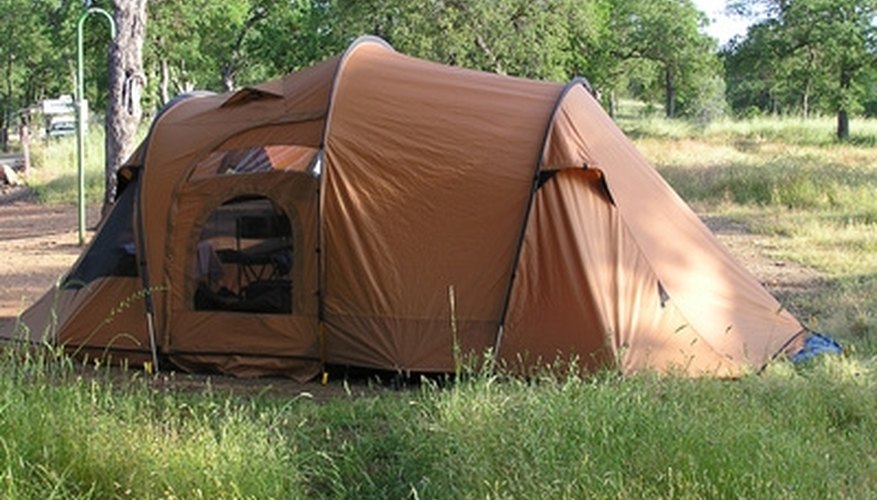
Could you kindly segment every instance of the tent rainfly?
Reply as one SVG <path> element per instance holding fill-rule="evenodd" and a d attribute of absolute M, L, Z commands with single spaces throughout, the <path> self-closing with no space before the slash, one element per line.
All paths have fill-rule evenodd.
<path fill-rule="evenodd" d="M 729 253 L 608 117 L 581 78 L 564 85 L 449 67 L 399 54 L 378 38 L 358 39 L 343 55 L 276 80 L 230 93 L 180 96 L 157 116 L 147 137 L 120 171 L 118 201 L 81 257 L 57 286 L 22 314 L 15 331 L 2 332 L 4 336 L 52 342 L 80 352 L 195 371 L 211 370 L 240 376 L 279 375 L 308 380 L 327 364 L 423 372 L 452 372 L 455 352 L 491 353 L 497 361 L 522 374 L 560 359 L 576 359 L 586 371 L 607 366 L 624 373 L 646 370 L 731 377 L 760 367 L 802 340 L 804 328 Z"/>

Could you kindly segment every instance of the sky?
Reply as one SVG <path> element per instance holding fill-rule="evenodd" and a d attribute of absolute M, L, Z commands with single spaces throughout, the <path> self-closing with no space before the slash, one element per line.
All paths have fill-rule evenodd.
<path fill-rule="evenodd" d="M 724 44 L 737 34 L 745 34 L 747 27 L 751 24 L 751 20 L 738 16 L 730 16 L 725 14 L 725 0 L 694 0 L 695 5 L 702 11 L 706 13 L 710 20 L 710 25 L 706 28 L 707 33 L 717 39 L 720 46 Z"/>

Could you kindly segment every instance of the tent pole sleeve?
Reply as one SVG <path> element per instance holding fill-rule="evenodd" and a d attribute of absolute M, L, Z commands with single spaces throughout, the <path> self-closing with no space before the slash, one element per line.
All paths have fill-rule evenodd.
<path fill-rule="evenodd" d="M 154 371 L 158 372 L 160 368 L 159 363 L 157 338 L 154 319 L 154 306 L 148 271 L 147 263 L 145 258 L 146 242 L 142 212 L 142 185 L 145 176 L 144 172 L 148 165 L 147 158 L 152 137 L 159 121 L 164 115 L 181 102 L 189 98 L 198 97 L 213 94 L 206 92 L 197 92 L 179 95 L 166 104 L 162 108 L 154 119 L 144 140 L 145 148 L 135 187 L 137 189 L 134 215 L 136 223 L 136 243 L 138 268 L 144 292 L 148 338 L 150 343 L 150 348 Z"/>
<path fill-rule="evenodd" d="M 325 276 L 325 233 L 324 229 L 325 217 L 325 187 L 328 174 L 328 165 L 326 161 L 326 149 L 330 133 L 335 101 L 346 64 L 358 47 L 368 44 L 376 44 L 387 50 L 393 50 L 389 44 L 380 38 L 372 36 L 362 36 L 349 45 L 340 59 L 333 76 L 321 137 L 318 159 L 320 165 L 318 189 L 317 233 L 317 258 L 318 288 L 317 292 L 320 352 L 322 371 L 322 380 L 324 384 L 328 379 L 328 373 L 326 369 L 327 358 L 325 312 L 326 281 Z"/>
<path fill-rule="evenodd" d="M 142 208 L 142 184 L 143 180 L 142 175 L 138 177 L 136 187 L 136 196 L 134 216 L 136 220 L 137 252 L 138 269 L 143 287 L 148 338 L 149 340 L 154 373 L 157 373 L 160 369 L 158 357 L 158 348 L 155 330 L 154 319 L 154 306 L 152 293 L 148 273 L 148 269 L 145 255 L 145 234 L 143 225 Z"/>
<path fill-rule="evenodd" d="M 324 212 L 324 186 L 326 173 L 325 156 L 325 150 L 322 145 L 316 156 L 315 164 L 319 169 L 319 180 L 316 194 L 317 200 L 317 245 L 315 249 L 317 262 L 317 291 L 319 351 L 322 375 L 321 380 L 324 384 L 328 382 L 328 372 L 326 368 L 326 336 L 325 313 L 325 285 L 324 240 L 325 236 L 323 228 Z"/>
<path fill-rule="evenodd" d="M 580 77 L 572 80 L 561 91 L 555 103 L 544 130 L 542 144 L 535 162 L 534 173 L 528 201 L 525 208 L 521 223 L 510 274 L 505 293 L 494 344 L 493 353 L 494 358 L 498 357 L 500 351 L 505 330 L 505 325 L 518 266 L 534 200 L 539 187 L 539 180 L 543 165 L 543 157 L 557 113 L 568 92 L 573 88 L 579 85 L 584 86 L 590 93 L 591 89 L 589 82 L 585 79 Z"/>

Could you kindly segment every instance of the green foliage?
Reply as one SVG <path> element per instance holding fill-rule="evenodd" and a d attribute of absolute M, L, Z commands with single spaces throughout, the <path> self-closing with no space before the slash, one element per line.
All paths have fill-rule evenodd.
<path fill-rule="evenodd" d="M 401 52 L 449 64 L 525 77 L 565 81 L 578 74 L 587 77 L 611 105 L 619 95 L 663 103 L 666 115 L 691 117 L 705 123 L 724 115 L 726 89 L 736 113 L 825 113 L 843 109 L 849 114 L 876 113 L 875 0 L 807 1 L 737 0 L 730 5 L 740 12 L 763 6 L 768 16 L 722 52 L 726 70 L 723 76 L 714 41 L 702 32 L 708 21 L 690 0 L 520 0 L 462 1 L 239 0 L 220 2 L 204 0 L 154 0 L 149 3 L 145 65 L 148 81 L 146 109 L 157 109 L 174 95 L 196 89 L 222 91 L 274 78 L 339 53 L 357 36 L 368 34 L 382 36 Z M 37 99 L 73 92 L 75 23 L 83 11 L 80 2 L 1 0 L 0 9 L 8 18 L 0 30 L 0 125 L 11 122 L 14 114 Z M 107 30 L 87 22 L 85 31 L 86 95 L 93 111 L 105 108 Z M 93 5 L 112 10 L 110 0 L 96 0 Z"/>
<path fill-rule="evenodd" d="M 739 0 L 733 4 L 740 11 L 759 5 L 767 10 L 768 17 L 750 28 L 747 37 L 732 44 L 724 53 L 731 104 L 739 111 L 754 106 L 766 112 L 799 112 L 806 116 L 814 111 L 839 113 L 838 119 L 860 112 L 877 84 L 873 69 L 877 62 L 877 3 L 873 0 L 800 0 L 793 2 L 774 0 Z M 839 127 L 838 137 L 846 136 Z"/>
<path fill-rule="evenodd" d="M 631 1 L 613 0 L 605 47 L 613 56 L 616 75 L 638 73 L 647 77 L 641 82 L 642 90 L 633 95 L 645 100 L 663 99 L 666 116 L 671 118 L 679 114 L 699 117 L 708 120 L 722 115 L 724 106 L 723 87 L 720 83 L 720 65 L 715 55 L 715 41 L 701 32 L 707 21 L 703 13 L 697 10 L 691 1 L 665 0 L 643 0 Z"/>
<path fill-rule="evenodd" d="M 297 41 L 294 31 L 307 9 L 304 2 L 292 2 L 277 0 L 240 0 L 223 2 L 164 0 L 151 7 L 150 12 L 158 16 L 154 36 L 156 51 L 154 55 L 160 64 L 163 60 L 178 72 L 176 90 L 191 90 L 191 86 L 226 91 L 235 89 L 244 84 L 263 81 L 287 70 L 269 56 L 278 55 L 274 46 L 292 49 Z"/>
<path fill-rule="evenodd" d="M 449 64 L 518 76 L 566 81 L 583 63 L 583 51 L 591 47 L 602 20 L 599 12 L 604 1 L 541 0 L 536 2 L 516 0 L 486 2 L 401 1 L 391 2 L 338 1 L 335 20 L 342 20 L 334 26 L 343 28 L 340 39 L 349 40 L 360 34 L 368 33 L 383 37 L 401 52 Z"/>
<path fill-rule="evenodd" d="M 148 77 L 147 108 L 157 108 L 175 94 L 198 89 L 222 91 L 261 81 L 301 68 L 340 52 L 359 35 L 372 34 L 385 38 L 401 52 L 449 64 L 524 77 L 565 81 L 579 74 L 587 77 L 600 89 L 625 92 L 630 83 L 640 96 L 653 95 L 665 87 L 667 71 L 673 74 L 671 108 L 683 114 L 710 116 L 720 113 L 722 100 L 713 43 L 699 31 L 705 20 L 689 0 L 640 0 L 634 3 L 611 0 L 513 0 L 468 2 L 396 0 L 392 2 L 289 0 L 237 0 L 228 2 L 156 0 L 149 3 L 145 66 Z M 38 66 L 54 70 L 50 73 L 33 71 L 32 75 L 49 75 L 57 88 L 72 89 L 74 26 L 81 12 L 75 2 L 66 2 L 57 9 L 48 1 L 29 10 L 34 14 L 32 37 L 46 47 Z M 106 66 L 103 50 L 93 50 L 106 45 L 106 30 L 86 28 L 86 93 L 95 109 L 103 108 Z M 6 0 L 11 10 L 23 9 L 22 0 Z M 32 94 L 11 107 L 21 107 L 37 97 Z M 10 46 L 9 51 L 28 52 L 24 47 Z M 110 9 L 106 0 L 97 4 Z"/>
<path fill-rule="evenodd" d="M 69 70 L 72 51 L 59 50 L 60 37 L 67 32 L 68 26 L 63 20 L 64 7 L 47 0 L 30 1 L 18 0 L 0 0 L 0 128 L 18 124 L 19 112 L 43 96 L 69 92 L 73 89 L 62 76 Z"/>

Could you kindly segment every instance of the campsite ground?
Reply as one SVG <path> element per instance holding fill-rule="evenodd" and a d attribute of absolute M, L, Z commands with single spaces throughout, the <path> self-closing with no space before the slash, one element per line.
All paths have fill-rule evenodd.
<path fill-rule="evenodd" d="M 0 192 L 0 282 L 0 321 L 8 321 L 45 291 L 75 261 L 81 250 L 77 243 L 77 212 L 75 206 L 40 204 L 27 187 L 6 188 Z M 99 213 L 96 208 L 90 207 L 87 214 L 89 228 L 98 222 Z"/>
<path fill-rule="evenodd" d="M 42 295 L 62 273 L 72 265 L 81 251 L 77 243 L 77 214 L 75 206 L 41 204 L 27 188 L 6 189 L 0 193 L 0 286 L 0 324 L 11 322 L 20 311 Z M 745 223 L 723 215 L 701 213 L 701 217 L 738 259 L 783 302 L 793 301 L 794 294 L 811 293 L 824 280 L 819 272 L 796 263 L 779 260 L 769 257 L 773 244 L 770 237 L 753 233 Z M 165 384 L 186 390 L 195 390 L 209 383 L 213 387 L 245 392 L 265 390 L 266 383 L 215 377 L 177 376 L 163 379 Z M 286 393 L 308 390 L 317 398 L 330 397 L 347 389 L 340 387 L 321 388 L 311 387 L 306 388 L 276 380 L 269 384 L 273 389 Z M 88 228 L 92 230 L 99 220 L 99 207 L 91 206 L 87 213 Z"/>

